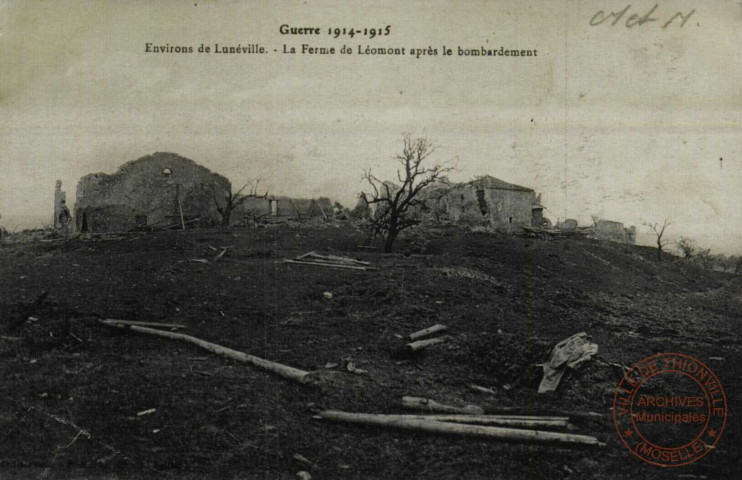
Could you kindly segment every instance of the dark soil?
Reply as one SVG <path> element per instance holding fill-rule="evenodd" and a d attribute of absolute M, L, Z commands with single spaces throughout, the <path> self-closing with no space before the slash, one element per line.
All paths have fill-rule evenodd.
<path fill-rule="evenodd" d="M 680 474 L 732 479 L 741 468 L 742 351 L 738 326 L 742 309 L 742 278 L 688 267 L 669 256 L 658 265 L 654 249 L 575 239 L 544 241 L 447 229 L 399 240 L 398 253 L 386 255 L 359 248 L 362 236 L 350 228 L 271 228 L 242 230 L 192 230 L 0 245 L 0 478 L 296 478 L 296 471 L 308 470 L 314 478 L 566 478 L 675 479 Z M 687 353 L 707 363 L 722 381 L 729 403 L 729 421 L 716 450 L 692 466 L 665 470 L 640 462 L 620 442 L 610 417 L 614 393 L 623 372 L 609 363 L 629 365 L 656 352 Z M 378 413 L 404 412 L 399 405 L 402 395 L 426 397 L 454 405 L 477 404 L 490 413 L 510 408 L 523 413 L 596 412 L 604 417 L 574 419 L 578 432 L 598 437 L 607 447 L 582 449 L 495 442 L 330 423 L 312 418 L 319 408 Z M 244 364 L 234 363 L 184 343 L 98 326 L 96 317 L 186 324 L 189 335 L 301 369 L 333 372 L 322 385 L 302 386 Z M 565 376 L 556 394 L 537 395 L 542 370 L 532 365 L 546 360 L 552 345 L 577 332 L 586 331 L 599 346 L 598 359 Z M 452 339 L 402 363 L 396 353 L 404 343 L 402 336 L 437 323 L 449 325 Z M 282 263 L 310 250 L 362 259 L 379 268 L 374 271 L 342 270 Z M 347 361 L 368 372 L 361 376 L 324 366 Z M 495 396 L 470 390 L 470 383 L 498 390 Z M 49 295 L 38 309 L 30 307 L 45 289 Z M 29 314 L 32 318 L 16 329 L 10 326 Z M 218 248 L 228 246 L 227 254 L 217 261 Z M 293 458 L 297 453 L 312 464 Z"/>

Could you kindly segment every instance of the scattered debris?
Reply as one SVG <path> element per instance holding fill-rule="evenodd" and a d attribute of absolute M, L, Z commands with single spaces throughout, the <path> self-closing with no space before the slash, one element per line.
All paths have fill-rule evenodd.
<path fill-rule="evenodd" d="M 437 324 L 422 330 L 420 330 L 409 335 L 408 338 L 413 341 L 422 338 L 438 333 L 443 332 L 448 330 L 447 326 L 441 324 Z"/>
<path fill-rule="evenodd" d="M 252 365 L 274 373 L 280 376 L 297 382 L 305 385 L 313 380 L 310 372 L 303 371 L 298 369 L 273 362 L 212 343 L 187 335 L 179 333 L 159 330 L 133 325 L 118 325 L 100 321 L 100 324 L 115 328 L 125 328 L 139 333 L 143 333 L 173 339 L 181 340 L 198 346 L 204 349 L 216 354 L 232 360 Z"/>
<path fill-rule="evenodd" d="M 475 415 L 481 415 L 485 413 L 481 407 L 474 405 L 467 405 L 461 408 L 439 403 L 431 399 L 408 396 L 404 396 L 402 399 L 402 406 L 409 409 L 428 411 L 434 412 L 453 413 Z"/>
<path fill-rule="evenodd" d="M 293 459 L 302 464 L 304 464 L 309 466 L 313 466 L 315 464 L 302 455 L 297 453 L 293 455 Z"/>
<path fill-rule="evenodd" d="M 284 263 L 288 263 L 304 265 L 312 265 L 333 268 L 360 270 L 378 270 L 375 268 L 370 266 L 370 263 L 354 259 L 349 257 L 345 257 L 330 255 L 319 255 L 314 252 L 310 252 L 293 259 L 284 259 Z"/>
<path fill-rule="evenodd" d="M 379 414 L 353 413 L 329 410 L 320 412 L 319 417 L 326 420 L 379 426 L 442 434 L 472 436 L 507 441 L 512 441 L 542 443 L 553 443 L 568 446 L 578 445 L 605 446 L 605 443 L 600 442 L 597 438 L 591 436 L 547 431 L 519 429 L 454 423 L 439 421 L 412 419 L 401 419 Z"/>
<path fill-rule="evenodd" d="M 460 278 L 466 278 L 488 282 L 496 286 L 501 287 L 502 285 L 500 281 L 493 277 L 485 273 L 478 270 L 461 267 L 445 267 L 437 269 L 437 270 L 447 277 Z"/>
<path fill-rule="evenodd" d="M 469 384 L 469 388 L 473 390 L 481 393 L 485 393 L 494 395 L 497 394 L 497 390 L 493 387 L 494 388 L 488 388 L 473 384 Z"/>
<path fill-rule="evenodd" d="M 324 292 L 323 293 L 323 297 L 328 300 L 330 300 L 334 297 L 333 296 L 332 292 L 326 291 Z"/>
<path fill-rule="evenodd" d="M 367 370 L 357 368 L 353 362 L 348 360 L 349 361 L 344 361 L 345 365 L 345 368 L 348 372 L 353 373 L 359 375 L 366 374 Z"/>
<path fill-rule="evenodd" d="M 139 417 L 151 414 L 156 412 L 156 410 L 155 408 L 151 408 L 149 409 L 148 409 L 138 412 L 137 415 Z"/>
<path fill-rule="evenodd" d="M 306 471 L 300 471 L 296 473 L 296 477 L 300 480 L 311 480 L 311 478 L 312 478 L 310 473 Z"/>
<path fill-rule="evenodd" d="M 188 261 L 194 262 L 207 264 L 209 263 L 207 259 L 191 259 Z"/>
<path fill-rule="evenodd" d="M 538 393 L 544 393 L 556 390 L 567 366 L 572 369 L 577 369 L 581 364 L 591 359 L 598 351 L 598 345 L 594 343 L 589 342 L 589 335 L 585 332 L 580 332 L 558 343 L 553 349 L 549 357 L 549 361 L 543 365 L 544 376 L 539 386 Z"/>

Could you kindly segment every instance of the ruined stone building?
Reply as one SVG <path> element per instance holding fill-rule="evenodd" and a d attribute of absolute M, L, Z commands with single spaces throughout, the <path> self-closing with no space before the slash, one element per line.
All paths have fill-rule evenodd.
<path fill-rule="evenodd" d="M 562 222 L 557 222 L 556 228 L 565 231 L 578 231 L 588 238 L 613 242 L 631 244 L 636 244 L 636 229 L 634 226 L 626 227 L 621 222 L 599 219 L 595 220 L 593 225 L 588 227 L 579 227 L 577 220 L 571 219 L 567 219 Z"/>
<path fill-rule="evenodd" d="M 545 220 L 543 214 L 544 209 L 539 196 L 532 189 L 509 183 L 490 176 L 483 176 L 469 182 L 446 187 L 439 187 L 432 189 L 429 195 L 433 197 L 431 210 L 437 220 L 476 226 L 480 225 L 489 229 L 502 230 L 513 230 L 525 226 L 541 226 Z"/>
<path fill-rule="evenodd" d="M 320 197 L 316 199 L 305 199 L 282 196 L 269 195 L 265 197 L 248 198 L 238 206 L 233 215 L 232 223 L 236 225 L 249 225 L 255 221 L 286 220 L 329 220 L 333 218 L 334 214 L 332 201 L 326 197 Z"/>
<path fill-rule="evenodd" d="M 231 185 L 228 179 L 211 171 L 191 160 L 172 153 L 155 153 L 124 164 L 113 174 L 96 173 L 84 176 L 78 183 L 74 214 L 75 230 L 82 232 L 122 232 L 150 226 L 163 226 L 185 222 L 216 223 L 220 221 L 220 216 L 216 209 L 214 198 L 224 199 L 231 191 Z"/>
<path fill-rule="evenodd" d="M 620 243 L 635 244 L 636 242 L 636 228 L 633 226 L 627 228 L 620 222 L 605 220 L 597 220 L 588 233 L 588 237 L 603 240 L 611 241 Z"/>

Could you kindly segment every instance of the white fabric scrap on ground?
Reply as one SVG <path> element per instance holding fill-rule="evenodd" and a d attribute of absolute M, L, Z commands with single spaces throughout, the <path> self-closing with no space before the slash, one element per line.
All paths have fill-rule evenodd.
<path fill-rule="evenodd" d="M 581 364 L 591 359 L 598 351 L 598 345 L 589 341 L 589 335 L 585 332 L 580 332 L 560 342 L 553 348 L 549 358 L 549 361 L 543 364 L 544 376 L 539 386 L 538 393 L 543 393 L 555 391 L 567 367 L 574 369 L 578 368 Z"/>

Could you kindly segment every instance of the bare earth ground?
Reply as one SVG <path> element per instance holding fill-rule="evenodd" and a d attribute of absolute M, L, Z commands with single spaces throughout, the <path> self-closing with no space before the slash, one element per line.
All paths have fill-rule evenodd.
<path fill-rule="evenodd" d="M 0 341 L 0 478 L 294 478 L 297 471 L 308 470 L 314 478 L 568 478 L 735 478 L 740 468 L 742 377 L 739 319 L 742 309 L 742 279 L 729 274 L 691 269 L 669 259 L 657 267 L 653 249 L 574 239 L 547 241 L 445 230 L 431 232 L 426 254 L 411 253 L 410 243 L 400 239 L 399 254 L 386 255 L 360 250 L 361 235 L 349 228 L 307 229 L 281 227 L 232 231 L 192 230 L 0 246 L 0 332 L 46 289 L 49 298 L 18 331 L 1 333 L 23 339 Z M 604 362 L 629 365 L 651 354 L 668 351 L 686 353 L 705 361 L 721 379 L 729 400 L 729 421 L 716 450 L 695 464 L 679 469 L 661 469 L 636 460 L 619 441 L 609 413 L 622 371 Z M 479 404 L 488 412 L 515 406 L 523 413 L 598 412 L 603 418 L 574 420 L 579 432 L 607 441 L 606 448 L 573 449 L 459 438 L 331 423 L 311 418 L 316 407 L 360 412 L 399 413 L 402 395 L 422 396 L 457 405 Z M 304 370 L 325 370 L 325 364 L 350 359 L 367 374 L 336 373 L 325 386 L 302 386 L 245 365 L 234 363 L 181 342 L 106 329 L 86 320 L 99 317 L 183 323 L 190 335 Z M 556 394 L 535 394 L 542 372 L 532 364 L 543 362 L 553 344 L 579 331 L 587 331 L 600 348 L 597 360 L 566 376 Z M 401 366 L 392 354 L 407 334 L 437 323 L 450 325 L 452 340 Z M 336 270 L 281 262 L 309 251 L 352 256 L 371 262 L 378 271 Z M 471 391 L 469 383 L 496 388 L 496 396 Z M 220 261 L 211 247 L 232 247 Z M 296 453 L 313 462 L 313 467 L 294 459 Z M 69 335 L 65 335 L 64 318 L 71 318 Z"/>

